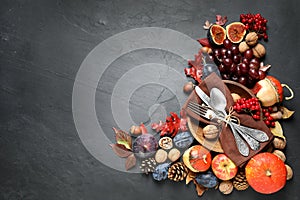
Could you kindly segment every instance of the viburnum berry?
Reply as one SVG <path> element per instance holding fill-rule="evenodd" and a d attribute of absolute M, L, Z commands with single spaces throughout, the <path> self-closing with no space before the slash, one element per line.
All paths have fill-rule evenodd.
<path fill-rule="evenodd" d="M 234 105 L 233 104 L 233 109 L 238 113 L 244 113 L 249 114 L 256 120 L 260 120 L 260 104 L 257 98 L 253 97 L 254 98 L 247 98 L 249 99 L 244 98 L 238 99 Z"/>

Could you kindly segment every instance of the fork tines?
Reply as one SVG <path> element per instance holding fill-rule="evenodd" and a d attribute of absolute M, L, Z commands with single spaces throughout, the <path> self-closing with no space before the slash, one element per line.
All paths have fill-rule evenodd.
<path fill-rule="evenodd" d="M 203 106 L 197 103 L 193 102 L 189 102 L 188 105 L 188 107 L 191 111 L 200 116 L 203 117 L 207 118 L 209 116 L 207 116 L 209 108 L 207 106 Z"/>

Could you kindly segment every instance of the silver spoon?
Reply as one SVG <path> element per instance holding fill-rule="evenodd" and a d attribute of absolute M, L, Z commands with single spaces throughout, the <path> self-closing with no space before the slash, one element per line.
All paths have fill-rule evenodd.
<path fill-rule="evenodd" d="M 226 98 L 222 92 L 218 89 L 216 88 L 212 88 L 210 92 L 210 99 L 209 103 L 211 107 L 212 107 L 223 114 L 225 118 L 226 115 L 227 117 L 226 109 L 225 111 L 226 105 L 227 103 Z M 233 125 L 230 121 L 227 121 L 223 118 L 230 126 L 231 129 L 236 142 L 237 147 L 240 153 L 244 156 L 248 156 L 249 154 L 249 149 L 247 145 L 244 140 L 240 137 Z"/>

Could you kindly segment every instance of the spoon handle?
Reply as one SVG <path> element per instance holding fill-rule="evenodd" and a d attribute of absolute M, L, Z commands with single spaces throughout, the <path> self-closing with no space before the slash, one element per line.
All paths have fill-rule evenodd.
<path fill-rule="evenodd" d="M 256 140 L 260 142 L 264 142 L 269 140 L 269 139 L 268 135 L 264 132 L 260 130 L 251 128 L 244 126 L 236 124 L 236 127 L 241 130 L 242 130 L 242 132 L 250 136 Z"/>
<path fill-rule="evenodd" d="M 236 129 L 231 125 L 233 124 L 229 123 L 230 126 L 234 137 L 235 139 L 236 144 L 238 149 L 240 153 L 240 154 L 246 157 L 249 155 L 249 148 L 245 142 L 239 135 L 236 131 Z"/>
<path fill-rule="evenodd" d="M 258 140 L 257 142 L 257 140 L 253 138 L 249 135 L 244 132 L 244 130 L 242 130 L 240 126 L 236 124 L 232 124 L 237 131 L 244 139 L 249 145 L 251 149 L 255 150 L 255 151 L 259 149 L 260 148 L 260 144 Z"/>

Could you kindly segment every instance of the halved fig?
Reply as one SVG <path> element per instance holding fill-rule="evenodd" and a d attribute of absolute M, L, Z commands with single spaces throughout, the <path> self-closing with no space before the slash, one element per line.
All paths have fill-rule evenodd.
<path fill-rule="evenodd" d="M 226 26 L 226 34 L 228 39 L 233 43 L 240 43 L 243 39 L 246 34 L 246 29 L 244 24 L 240 22 L 234 22 Z"/>
<path fill-rule="evenodd" d="M 210 42 L 215 45 L 222 45 L 224 40 L 226 39 L 226 31 L 222 26 L 215 24 L 211 26 L 208 32 L 208 37 Z"/>

